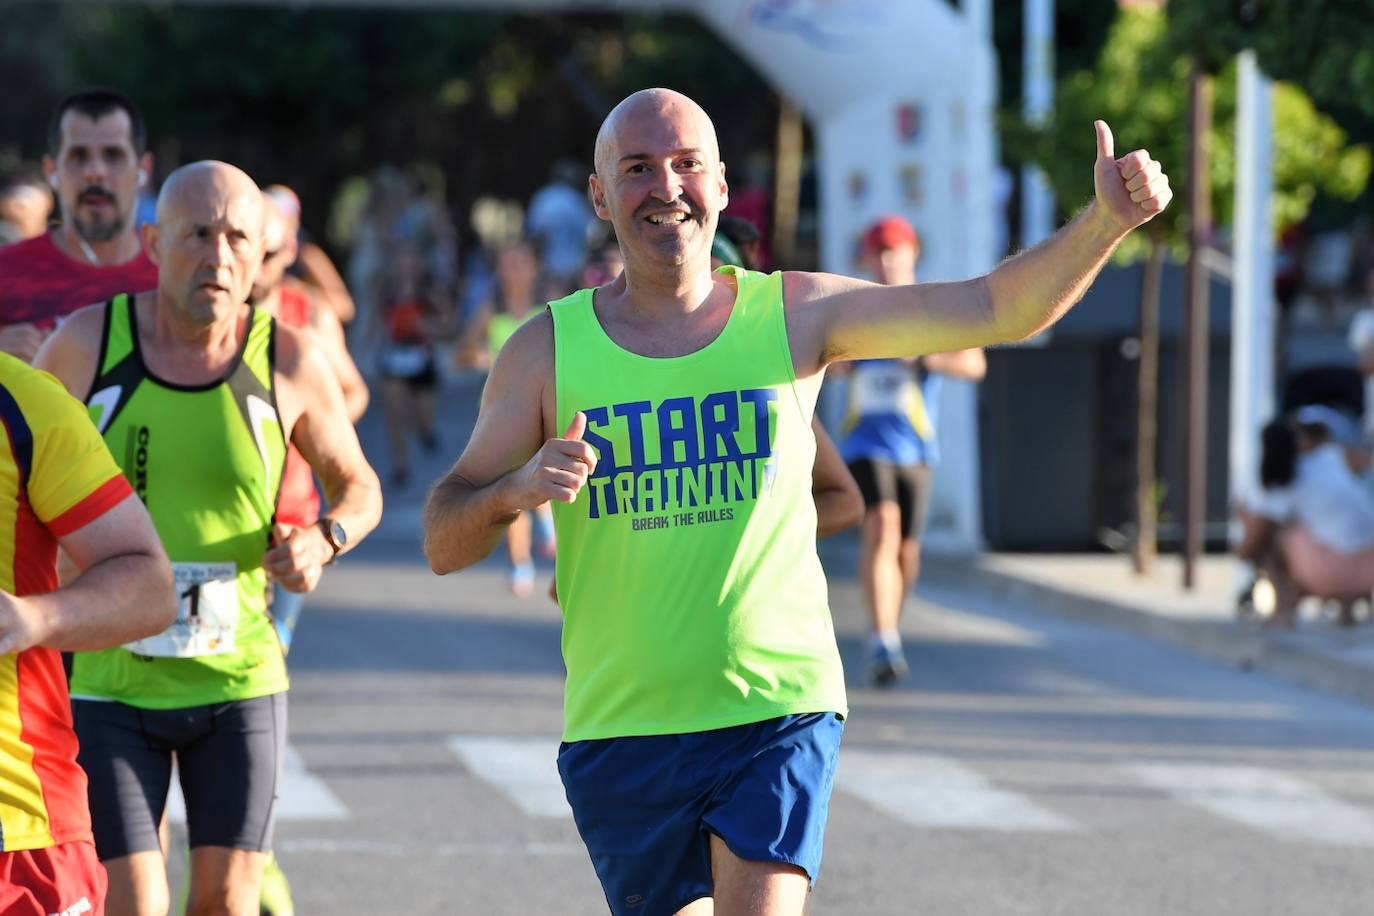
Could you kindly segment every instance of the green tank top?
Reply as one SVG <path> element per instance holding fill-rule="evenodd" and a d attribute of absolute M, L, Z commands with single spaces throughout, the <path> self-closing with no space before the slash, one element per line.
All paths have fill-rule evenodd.
<path fill-rule="evenodd" d="M 507 312 L 496 311 L 492 313 L 488 323 L 487 344 L 490 356 L 493 360 L 510 338 L 520 326 L 540 311 L 540 309 L 532 309 L 523 315 L 518 317 Z"/>
<path fill-rule="evenodd" d="M 796 386 L 783 312 L 781 277 L 724 267 L 739 283 L 732 314 L 719 337 L 696 352 L 676 358 L 649 358 L 622 349 L 601 329 L 589 289 L 550 304 L 555 330 L 557 424 L 565 430 L 578 410 L 588 415 L 586 440 L 600 454 L 597 467 L 574 504 L 552 503 L 558 541 L 557 586 L 564 615 L 563 650 L 567 673 L 564 740 L 695 732 L 755 722 L 793 713 L 847 712 L 843 675 L 816 546 L 816 517 L 811 484 L 816 442 Z"/>
<path fill-rule="evenodd" d="M 122 647 L 74 655 L 71 683 L 72 696 L 115 700 L 147 709 L 182 708 L 285 692 L 288 682 L 283 654 L 266 607 L 267 578 L 260 561 L 268 544 L 287 449 L 276 408 L 273 379 L 274 322 L 265 311 L 254 310 L 238 357 L 222 379 L 204 386 L 179 386 L 158 379 L 148 370 L 140 353 L 136 313 L 131 297 L 118 296 L 107 305 L 99 370 L 87 403 L 90 415 L 151 517 L 174 568 L 180 604 L 177 620 L 163 633 Z"/>

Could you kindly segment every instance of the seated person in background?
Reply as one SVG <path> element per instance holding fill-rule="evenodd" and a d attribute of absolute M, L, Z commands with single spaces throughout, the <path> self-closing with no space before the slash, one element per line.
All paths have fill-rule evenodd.
<path fill-rule="evenodd" d="M 1245 532 L 1236 550 L 1240 558 L 1253 564 L 1273 585 L 1276 601 L 1270 624 L 1294 626 L 1299 602 L 1305 595 L 1341 601 L 1340 624 L 1354 624 L 1354 601 L 1369 598 L 1374 589 L 1374 498 L 1354 467 L 1359 466 L 1358 450 L 1342 446 L 1336 435 L 1349 435 L 1354 425 L 1333 409 L 1313 404 L 1299 409 L 1292 418 L 1281 418 L 1264 427 L 1260 474 L 1262 493 L 1251 505 L 1237 508 Z"/>

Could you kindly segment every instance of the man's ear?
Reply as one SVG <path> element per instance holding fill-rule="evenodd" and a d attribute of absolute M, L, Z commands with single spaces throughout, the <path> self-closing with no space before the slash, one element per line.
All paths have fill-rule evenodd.
<path fill-rule="evenodd" d="M 602 220 L 610 221 L 611 215 L 605 201 L 605 190 L 598 175 L 594 173 L 588 177 L 588 187 L 592 205 L 597 216 Z"/>
<path fill-rule="evenodd" d="M 146 223 L 139 229 L 139 239 L 144 252 L 155 265 L 159 263 L 156 247 L 160 234 L 159 226 L 155 223 Z"/>

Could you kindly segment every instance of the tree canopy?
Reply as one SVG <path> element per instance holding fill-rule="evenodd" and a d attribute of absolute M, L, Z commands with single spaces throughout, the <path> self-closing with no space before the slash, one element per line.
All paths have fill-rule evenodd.
<path fill-rule="evenodd" d="M 1007 143 L 1042 167 L 1061 201 L 1074 203 L 1094 155 L 1093 119 L 1104 118 L 1115 130 L 1117 153 L 1144 147 L 1166 167 L 1178 201 L 1186 200 L 1188 185 L 1188 78 L 1192 62 L 1171 39 L 1173 7 L 1167 12 L 1147 6 L 1121 8 L 1095 67 L 1069 73 L 1058 82 L 1053 118 L 1040 128 L 1010 122 Z M 1347 144 L 1344 130 L 1293 84 L 1277 82 L 1274 93 L 1274 180 L 1273 209 L 1276 232 L 1304 218 L 1318 192 L 1347 200 L 1356 198 L 1366 187 L 1372 158 L 1365 146 Z M 1214 117 L 1210 133 L 1212 209 L 1217 226 L 1229 224 L 1235 196 L 1235 61 L 1218 62 L 1214 88 Z M 1150 224 L 1155 237 L 1181 252 L 1186 232 L 1186 207 L 1174 206 Z M 1141 257 L 1147 238 L 1133 238 L 1119 252 L 1124 260 Z"/>

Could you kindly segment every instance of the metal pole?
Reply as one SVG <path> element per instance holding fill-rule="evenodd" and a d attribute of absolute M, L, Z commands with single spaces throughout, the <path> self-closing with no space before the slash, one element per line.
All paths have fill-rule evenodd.
<path fill-rule="evenodd" d="M 1230 459 L 1230 502 L 1253 493 L 1258 484 L 1258 446 L 1261 427 L 1272 417 L 1275 407 L 1275 314 L 1273 292 L 1273 239 L 1270 204 L 1272 185 L 1272 83 L 1260 72 L 1253 50 L 1239 54 L 1237 76 L 1235 225 L 1232 308 Z"/>
<path fill-rule="evenodd" d="M 1052 113 L 1054 88 L 1054 0 L 1024 0 L 1023 63 L 1023 113 L 1028 123 L 1041 125 Z M 1032 164 L 1022 168 L 1020 248 L 1029 248 L 1051 235 L 1055 225 L 1055 205 L 1053 196 L 1043 173 Z"/>
<path fill-rule="evenodd" d="M 1209 327 L 1208 316 L 1208 273 L 1203 261 L 1211 230 L 1208 132 L 1212 119 L 1212 91 L 1210 78 L 1194 63 L 1190 84 L 1189 250 L 1185 312 L 1187 317 L 1186 452 L 1186 468 L 1184 480 L 1185 521 L 1183 587 L 1190 591 L 1196 586 L 1196 567 L 1205 545 L 1206 497 L 1206 455 Z"/>

